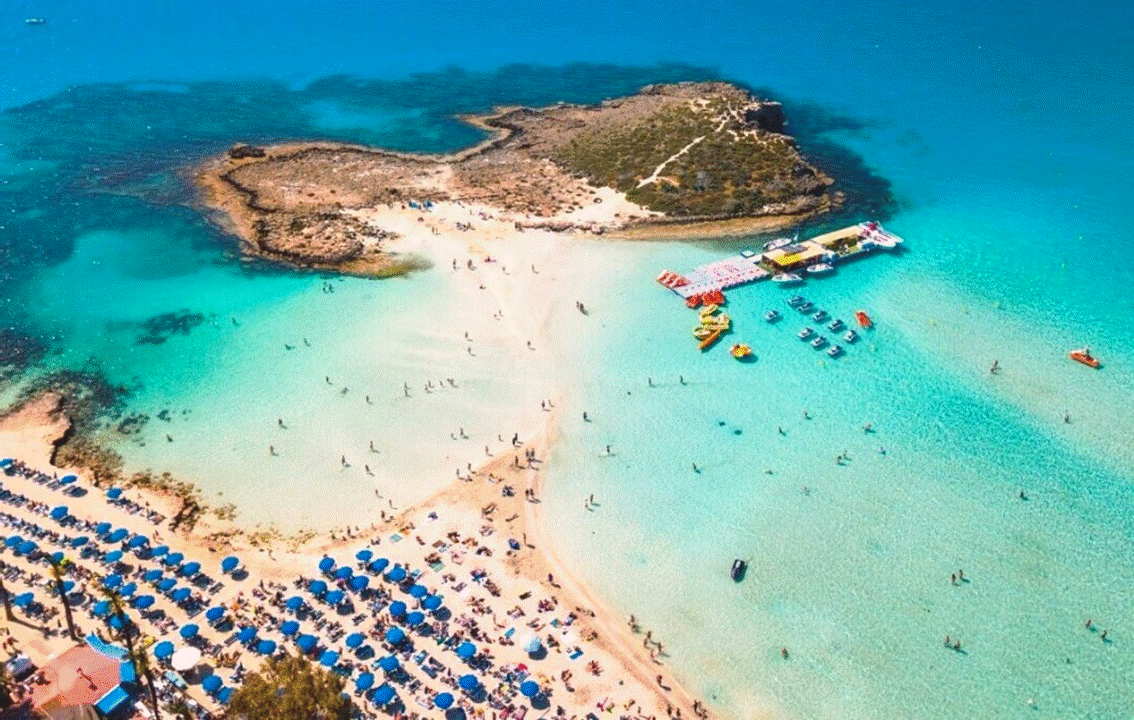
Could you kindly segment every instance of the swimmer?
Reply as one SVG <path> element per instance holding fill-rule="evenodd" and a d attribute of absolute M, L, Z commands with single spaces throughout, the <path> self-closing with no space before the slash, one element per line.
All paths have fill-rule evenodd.
<path fill-rule="evenodd" d="M 991 365 L 989 370 L 990 374 L 994 374 L 998 373 L 999 369 L 1000 369 L 998 360 L 994 360 Z"/>

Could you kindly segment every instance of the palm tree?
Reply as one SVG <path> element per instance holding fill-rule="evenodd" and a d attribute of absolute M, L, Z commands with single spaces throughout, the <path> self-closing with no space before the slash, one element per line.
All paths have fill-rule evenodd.
<path fill-rule="evenodd" d="M 13 699 L 11 693 L 11 689 L 15 683 L 14 679 L 9 672 L 6 664 L 0 662 L 0 709 L 7 708 L 13 704 Z"/>
<path fill-rule="evenodd" d="M 78 635 L 75 628 L 70 603 L 64 588 L 64 582 L 63 578 L 66 559 L 56 562 L 52 556 L 49 561 L 51 565 L 51 573 L 55 583 L 56 592 L 59 596 L 63 606 L 66 621 L 70 638 L 74 641 L 78 642 Z"/>
<path fill-rule="evenodd" d="M 228 716 L 250 720 L 274 720 L 278 718 L 301 718 L 313 720 L 347 720 L 351 715 L 352 701 L 342 693 L 344 682 L 341 678 L 313 665 L 305 657 L 286 656 L 269 659 L 259 671 L 248 675 L 240 689 L 235 692 L 230 700 Z"/>
<path fill-rule="evenodd" d="M 128 656 L 134 668 L 136 676 L 144 679 L 151 707 L 155 720 L 160 720 L 159 704 L 154 684 L 153 674 L 149 662 L 149 657 L 146 652 L 135 647 L 133 635 L 130 631 L 130 621 L 125 612 L 125 607 L 121 595 L 113 590 L 103 588 L 105 593 L 112 608 L 112 613 L 118 617 L 121 627 L 119 634 L 121 638 L 126 645 Z"/>
<path fill-rule="evenodd" d="M 11 608 L 11 603 L 10 596 L 3 584 L 2 577 L 3 571 L 7 569 L 7 566 L 4 562 L 0 561 L 0 597 L 2 597 L 5 613 L 6 620 L 10 622 L 15 619 Z"/>

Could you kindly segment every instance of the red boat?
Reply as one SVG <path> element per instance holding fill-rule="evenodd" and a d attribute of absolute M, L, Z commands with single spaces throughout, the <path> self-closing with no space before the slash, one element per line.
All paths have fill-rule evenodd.
<path fill-rule="evenodd" d="M 854 314 L 861 327 L 865 328 L 869 328 L 873 326 L 873 322 L 864 310 L 857 310 Z"/>
<path fill-rule="evenodd" d="M 1084 347 L 1084 348 L 1070 351 L 1069 354 L 1070 358 L 1076 361 L 1095 369 L 1100 368 L 1100 363 L 1098 359 L 1091 355 L 1089 347 Z"/>

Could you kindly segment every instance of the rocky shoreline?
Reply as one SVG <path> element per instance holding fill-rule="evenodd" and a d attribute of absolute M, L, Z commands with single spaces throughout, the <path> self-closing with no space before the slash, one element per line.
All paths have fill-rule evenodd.
<path fill-rule="evenodd" d="M 354 145 L 315 143 L 261 147 L 238 145 L 192 169 L 203 207 L 223 230 L 239 238 L 243 254 L 295 267 L 366 276 L 390 276 L 423 266 L 426 260 L 401 248 L 397 223 L 384 222 L 383 211 L 430 212 L 436 204 L 451 203 L 512 224 L 516 232 L 534 230 L 628 237 L 703 237 L 707 235 L 773 232 L 836 208 L 841 200 L 830 179 L 803 158 L 786 129 L 781 104 L 758 100 L 746 91 L 723 82 L 647 86 L 637 94 L 588 106 L 562 104 L 544 108 L 507 108 L 489 116 L 462 119 L 494 134 L 475 146 L 447 155 L 416 155 Z M 614 190 L 622 201 L 617 208 L 602 209 L 603 190 Z"/>

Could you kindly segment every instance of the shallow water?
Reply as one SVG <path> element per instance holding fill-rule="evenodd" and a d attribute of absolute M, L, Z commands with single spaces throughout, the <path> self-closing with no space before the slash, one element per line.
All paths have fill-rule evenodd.
<path fill-rule="evenodd" d="M 127 410 L 151 416 L 141 434 L 121 446 L 131 465 L 169 469 L 200 482 L 211 499 L 238 502 L 244 520 L 293 527 L 367 521 L 385 501 L 403 503 L 439 486 L 504 430 L 538 422 L 537 402 L 561 386 L 563 418 L 546 497 L 561 555 L 616 611 L 633 612 L 663 638 L 680 677 L 730 715 L 800 718 L 1011 717 L 1034 707 L 1062 718 L 1123 718 L 1134 705 L 1125 621 L 1134 591 L 1130 430 L 1134 210 L 1120 181 L 1131 164 L 1131 7 L 1112 4 L 810 3 L 805 5 L 628 3 L 581 12 L 557 3 L 506 5 L 487 20 L 479 3 L 340 4 L 336 13 L 308 3 L 124 7 L 62 1 L 4 10 L 0 131 L 0 290 L 4 327 L 48 344 L 47 367 L 95 367 L 132 389 Z M 324 137 L 436 152 L 464 146 L 479 136 L 453 117 L 508 102 L 596 101 L 652 82 L 713 77 L 764 87 L 787 103 L 791 128 L 847 186 L 853 219 L 876 216 L 908 240 L 908 252 L 856 262 L 800 291 L 848 321 L 854 308 L 868 308 L 879 326 L 835 362 L 794 339 L 803 319 L 788 311 L 778 327 L 759 318 L 794 292 L 760 284 L 728 293 L 736 332 L 759 356 L 752 364 L 736 364 L 721 347 L 701 356 L 691 345 L 692 314 L 652 280 L 660 269 L 687 270 L 736 246 L 580 243 L 560 276 L 550 330 L 562 370 L 557 376 L 513 361 L 508 345 L 487 343 L 475 362 L 459 356 L 467 308 L 439 268 L 395 281 L 332 280 L 238 261 L 230 244 L 193 211 L 178 167 L 238 142 Z M 1087 342 L 1105 362 L 1097 373 L 1067 361 L 1065 351 Z M 452 375 L 462 389 L 425 396 L 417 386 Z M 751 561 L 747 580 L 732 584 L 726 570 L 738 555 Z M 1087 617 L 1112 631 L 1109 645 L 1083 629 Z M 962 639 L 967 655 L 942 648 L 945 634 Z M 163 316 L 172 324 L 155 336 L 145 323 Z M 951 587 L 948 576 L 962 567 L 971 582 Z M 590 492 L 601 502 L 594 513 L 581 508 Z"/>

